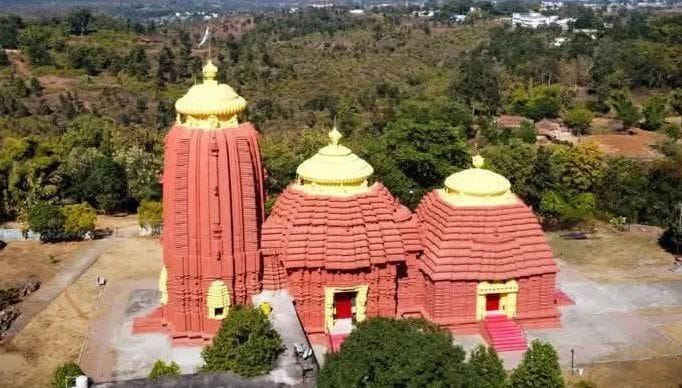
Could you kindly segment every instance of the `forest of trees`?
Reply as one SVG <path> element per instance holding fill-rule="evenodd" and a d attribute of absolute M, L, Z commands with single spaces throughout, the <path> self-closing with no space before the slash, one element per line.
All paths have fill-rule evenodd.
<path fill-rule="evenodd" d="M 665 121 L 666 116 L 682 114 L 682 16 L 632 12 L 609 15 L 579 8 L 565 10 L 577 19 L 575 27 L 590 26 L 598 30 L 596 38 L 575 32 L 561 47 L 552 44 L 562 32 L 554 28 L 531 30 L 507 27 L 489 18 L 498 11 L 483 8 L 483 17 L 462 26 L 450 26 L 448 20 L 411 20 L 398 13 L 353 17 L 341 9 L 310 10 L 294 13 L 270 13 L 240 21 L 240 33 L 215 34 L 212 39 L 213 57 L 220 64 L 220 80 L 229 83 L 250 102 L 246 117 L 261 129 L 263 156 L 268 172 L 269 203 L 294 177 L 296 166 L 326 142 L 325 134 L 335 119 L 345 136 L 343 141 L 375 167 L 375 179 L 383 181 L 402 202 L 414 207 L 426 191 L 441 186 L 445 176 L 469 166 L 472 153 L 481 152 L 487 159 L 487 166 L 509 177 L 517 193 L 541 214 L 545 226 L 560 228 L 584 224 L 594 218 L 626 217 L 630 221 L 666 226 L 677 203 L 682 201 L 682 153 L 679 145 L 680 127 Z M 63 18 L 29 20 L 10 15 L 0 16 L 0 47 L 19 50 L 21 54 L 0 52 L 0 216 L 5 219 L 25 216 L 29 208 L 38 203 L 87 203 L 101 212 L 135 211 L 141 201 L 159 201 L 163 138 L 174 117 L 173 103 L 195 80 L 204 59 L 193 47 L 203 26 L 184 25 L 148 26 L 77 9 Z M 659 146 L 663 157 L 645 161 L 605 155 L 595 146 L 536 145 L 534 127 L 529 124 L 519 131 L 496 127 L 493 117 L 501 113 L 518 114 L 533 120 L 560 118 L 581 136 L 590 132 L 593 116 L 618 118 L 624 125 L 665 132 L 668 140 Z M 17 66 L 23 58 L 28 73 Z M 457 7 L 461 3 L 449 2 L 442 7 Z M 55 77 L 69 82 L 55 84 Z"/>

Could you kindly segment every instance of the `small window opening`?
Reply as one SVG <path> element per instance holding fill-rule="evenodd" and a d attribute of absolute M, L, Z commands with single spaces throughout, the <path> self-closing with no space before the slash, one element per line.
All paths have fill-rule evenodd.
<path fill-rule="evenodd" d="M 222 316 L 224 311 L 224 308 L 222 307 L 216 307 L 218 308 L 214 308 L 214 315 L 217 317 Z"/>

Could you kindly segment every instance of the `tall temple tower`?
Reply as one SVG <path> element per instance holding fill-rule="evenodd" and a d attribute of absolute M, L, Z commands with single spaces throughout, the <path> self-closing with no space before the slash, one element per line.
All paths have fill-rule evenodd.
<path fill-rule="evenodd" d="M 162 238 L 164 266 L 158 279 L 162 305 L 146 317 L 135 320 L 133 330 L 137 332 L 166 331 L 174 344 L 201 344 L 211 339 L 228 313 L 231 305 L 249 303 L 252 295 L 260 291 L 259 233 L 264 217 L 264 175 L 261 163 L 257 130 L 249 123 L 239 123 L 237 116 L 245 110 L 247 103 L 229 86 L 216 81 L 217 69 L 210 60 L 203 69 L 204 83 L 195 85 L 176 103 L 177 119 L 166 138 L 165 146 L 163 184 L 163 212 L 164 226 Z"/>

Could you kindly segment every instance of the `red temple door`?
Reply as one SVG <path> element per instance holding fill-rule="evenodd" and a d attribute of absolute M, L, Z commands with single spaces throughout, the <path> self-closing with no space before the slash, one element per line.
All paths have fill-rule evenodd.
<path fill-rule="evenodd" d="M 500 294 L 490 294 L 486 295 L 486 311 L 498 311 L 500 306 Z"/>
<path fill-rule="evenodd" d="M 338 293 L 334 295 L 334 299 L 336 311 L 336 319 L 343 319 L 352 318 L 352 299 L 355 293 Z"/>

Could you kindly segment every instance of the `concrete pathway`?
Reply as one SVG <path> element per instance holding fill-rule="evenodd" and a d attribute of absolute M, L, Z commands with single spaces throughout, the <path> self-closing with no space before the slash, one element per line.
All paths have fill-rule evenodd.
<path fill-rule="evenodd" d="M 2 343 L 9 343 L 15 335 L 22 331 L 35 316 L 42 311 L 91 266 L 97 259 L 102 254 L 122 240 L 109 237 L 108 239 L 96 240 L 92 246 L 86 250 L 78 253 L 78 256 L 71 260 L 56 274 L 49 280 L 41 285 L 39 289 L 24 299 L 19 306 L 20 306 L 21 315 L 15 320 L 3 339 Z"/>
<path fill-rule="evenodd" d="M 273 327 L 281 336 L 285 349 L 277 361 L 277 366 L 269 373 L 269 377 L 276 383 L 295 385 L 315 380 L 316 365 L 311 357 L 302 364 L 296 356 L 295 345 L 297 344 L 308 349 L 310 346 L 297 315 L 293 303 L 293 297 L 286 291 L 265 291 L 253 296 L 253 304 L 257 306 L 265 301 L 272 305 L 272 311 L 269 317 Z"/>

